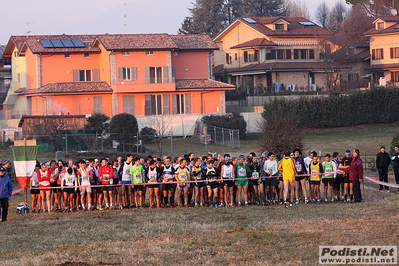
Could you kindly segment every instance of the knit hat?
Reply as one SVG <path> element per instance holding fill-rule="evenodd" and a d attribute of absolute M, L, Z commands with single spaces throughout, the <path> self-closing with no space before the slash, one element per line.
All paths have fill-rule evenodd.
<path fill-rule="evenodd" d="M 385 145 L 380 145 L 380 149 L 385 149 Z"/>
<path fill-rule="evenodd" d="M 0 167 L 0 172 L 5 172 L 7 170 L 3 167 Z"/>
<path fill-rule="evenodd" d="M 355 149 L 354 152 L 358 154 L 359 156 L 360 154 L 360 153 L 359 149 Z"/>

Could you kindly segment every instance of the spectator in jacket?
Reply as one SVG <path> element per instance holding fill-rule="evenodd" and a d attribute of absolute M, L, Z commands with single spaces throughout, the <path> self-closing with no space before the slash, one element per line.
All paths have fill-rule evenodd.
<path fill-rule="evenodd" d="M 6 174 L 6 171 L 5 167 L 0 167 L 0 201 L 1 221 L 3 222 L 7 221 L 8 208 L 9 204 L 9 199 L 11 198 L 13 187 L 10 177 Z"/>
<path fill-rule="evenodd" d="M 350 180 L 353 184 L 354 201 L 352 202 L 361 202 L 362 198 L 360 186 L 360 182 L 363 182 L 363 163 L 360 157 L 360 153 L 358 149 L 355 149 L 353 153 L 352 164 L 351 162 L 350 169 Z"/>
<path fill-rule="evenodd" d="M 395 145 L 394 150 L 395 151 L 391 159 L 394 165 L 393 166 L 394 170 L 395 178 L 396 183 L 399 184 L 399 145 Z M 399 189 L 398 187 L 397 193 L 399 193 Z"/>
<path fill-rule="evenodd" d="M 388 183 L 388 168 L 391 162 L 391 159 L 388 153 L 385 152 L 385 147 L 386 146 L 382 145 L 380 147 L 380 151 L 377 155 L 376 160 L 376 166 L 378 171 L 379 177 L 379 181 Z M 380 184 L 379 188 L 381 193 L 384 189 L 384 186 Z M 385 191 L 389 193 L 389 187 L 385 185 Z"/>

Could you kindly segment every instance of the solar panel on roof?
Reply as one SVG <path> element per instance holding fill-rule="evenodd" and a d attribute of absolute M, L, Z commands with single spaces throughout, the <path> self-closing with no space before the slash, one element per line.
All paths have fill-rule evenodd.
<path fill-rule="evenodd" d="M 315 24 L 315 23 L 307 21 L 308 22 L 300 22 L 298 23 L 304 26 L 314 26 Z"/>
<path fill-rule="evenodd" d="M 57 48 L 64 48 L 64 46 L 62 42 L 60 41 L 62 40 L 53 39 L 51 40 L 50 40 L 54 47 Z"/>
<path fill-rule="evenodd" d="M 71 48 L 71 47 L 75 47 L 71 40 L 69 39 L 62 39 L 61 42 L 63 43 L 64 47 Z"/>
<path fill-rule="evenodd" d="M 48 48 L 52 48 L 54 47 L 52 43 L 51 44 L 50 40 L 40 40 L 40 41 L 43 46 L 43 47 Z"/>
<path fill-rule="evenodd" d="M 257 23 L 254 19 L 250 18 L 244 18 L 242 19 L 246 21 L 246 22 L 254 24 Z"/>
<path fill-rule="evenodd" d="M 81 39 L 73 39 L 71 40 L 75 47 L 81 47 L 79 48 L 85 47 L 85 45 Z"/>

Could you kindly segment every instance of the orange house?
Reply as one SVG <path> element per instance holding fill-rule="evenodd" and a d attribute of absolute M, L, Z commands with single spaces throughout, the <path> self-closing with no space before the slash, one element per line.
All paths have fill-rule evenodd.
<path fill-rule="evenodd" d="M 139 116 L 182 114 L 225 113 L 225 90 L 235 89 L 232 85 L 212 80 L 212 53 L 219 48 L 207 35 L 131 34 L 105 34 L 103 35 L 78 35 L 12 36 L 6 48 L 4 57 L 15 58 L 15 72 L 13 76 L 23 77 L 11 91 L 21 97 L 26 97 L 26 110 L 29 115 L 56 115 L 60 114 L 83 115 L 102 113 L 111 116 L 121 113 L 129 113 Z M 24 71 L 19 67 L 24 64 Z"/>

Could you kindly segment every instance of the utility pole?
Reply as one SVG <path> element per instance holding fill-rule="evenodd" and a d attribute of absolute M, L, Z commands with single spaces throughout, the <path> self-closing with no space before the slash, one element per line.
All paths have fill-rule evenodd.
<path fill-rule="evenodd" d="M 124 32 L 126 35 L 127 31 L 127 24 L 126 17 L 127 19 L 126 11 L 126 7 L 127 3 L 122 4 L 124 5 Z"/>
<path fill-rule="evenodd" d="M 35 23 L 33 22 L 27 21 L 26 24 L 25 34 L 28 35 L 32 32 L 29 30 L 29 25 Z"/>

